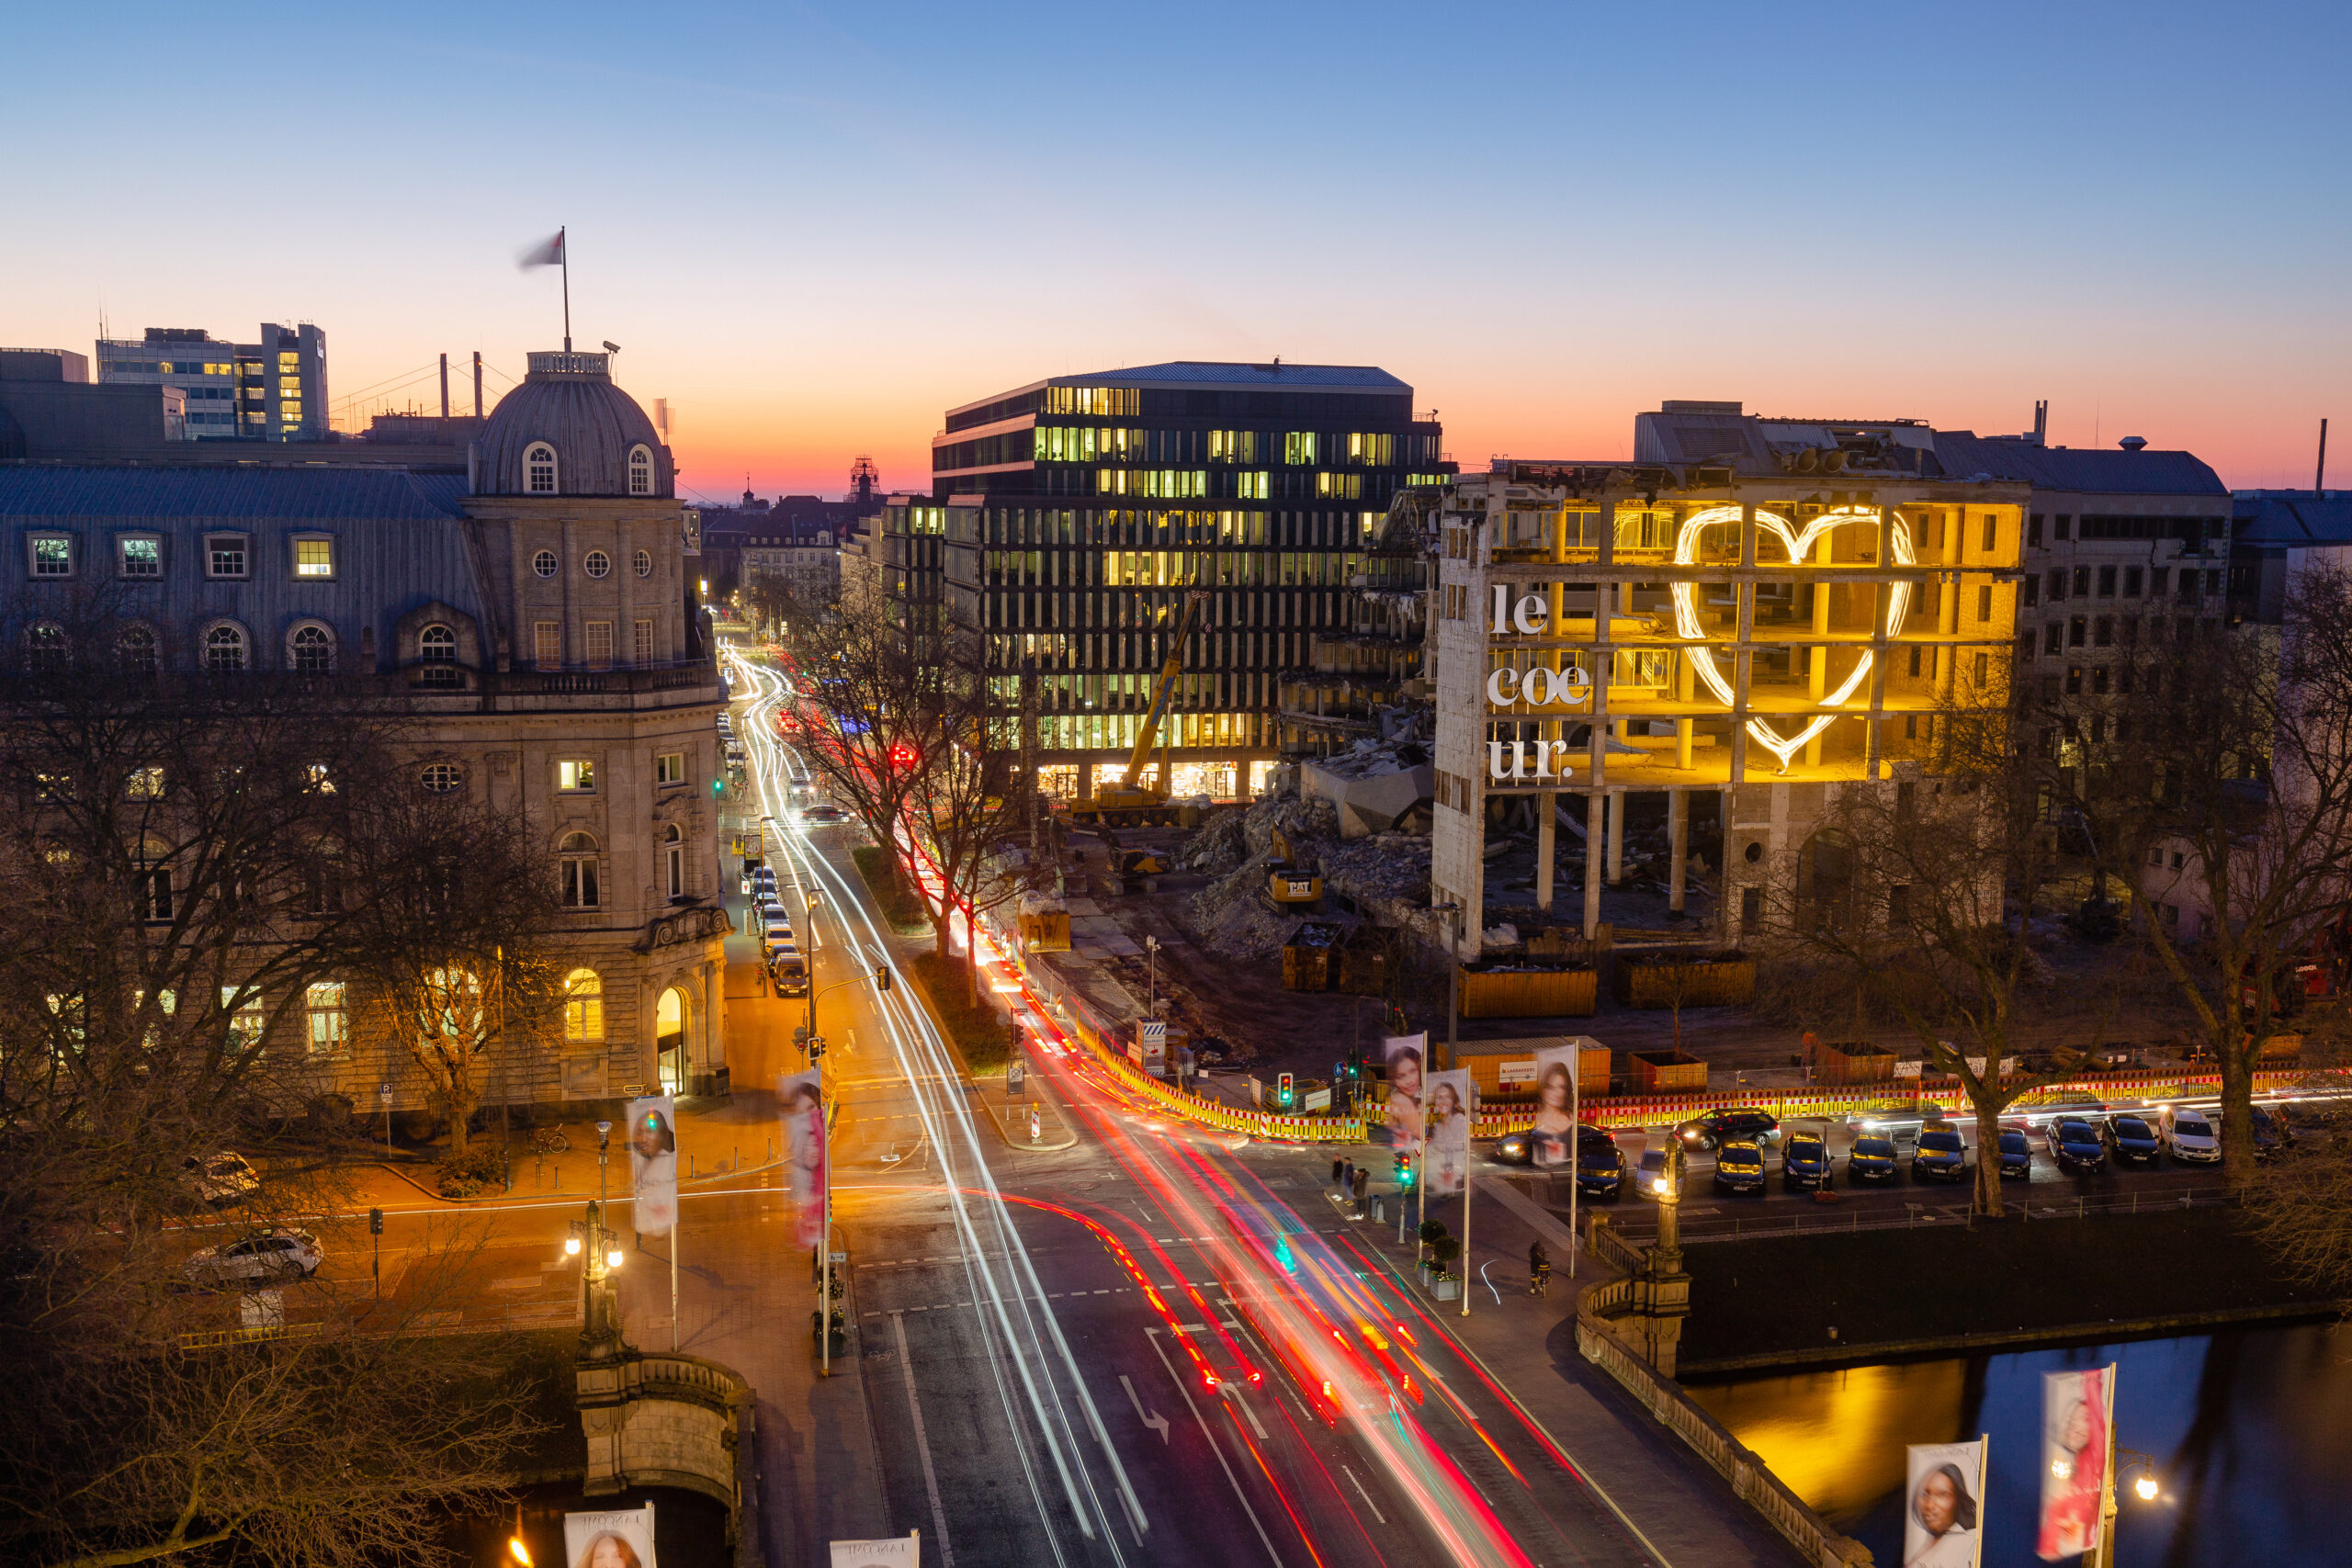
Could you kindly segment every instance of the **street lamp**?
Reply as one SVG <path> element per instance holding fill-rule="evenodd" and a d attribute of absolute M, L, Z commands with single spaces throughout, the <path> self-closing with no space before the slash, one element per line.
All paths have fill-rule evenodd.
<path fill-rule="evenodd" d="M 2132 1483 L 2132 1490 L 2143 1502 L 2154 1502 L 2159 1496 L 2162 1489 L 2154 1457 L 2142 1451 L 2119 1447 L 2116 1450 L 2118 1479 L 2129 1476 L 2135 1468 L 2142 1472 Z"/>

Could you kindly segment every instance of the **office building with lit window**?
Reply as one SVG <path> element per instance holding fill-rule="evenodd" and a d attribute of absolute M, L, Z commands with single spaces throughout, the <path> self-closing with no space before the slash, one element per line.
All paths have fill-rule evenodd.
<path fill-rule="evenodd" d="M 1164 723 L 1175 795 L 1234 798 L 1257 791 L 1284 751 L 1281 710 L 1284 673 L 1312 668 L 1315 637 L 1350 627 L 1352 594 L 1400 491 L 1452 473 L 1434 419 L 1415 416 L 1411 387 L 1377 367 L 1178 362 L 1042 380 L 948 410 L 933 446 L 932 494 L 887 498 L 885 586 L 915 628 L 940 622 L 984 633 L 1009 712 L 1018 706 L 1023 669 L 1035 671 L 1036 750 L 1046 790 L 1067 799 L 1091 799 L 1096 782 L 1120 779 L 1191 593 L 1204 595 L 1182 648 L 1177 689 Z"/>
<path fill-rule="evenodd" d="M 201 329 L 150 328 L 137 340 L 99 340 L 96 346 L 100 384 L 153 385 L 179 389 L 187 399 L 185 430 L 187 438 L 285 441 L 323 439 L 328 430 L 326 357 L 322 331 L 310 323 L 290 327 L 263 322 L 256 343 L 238 344 L 214 338 Z"/>

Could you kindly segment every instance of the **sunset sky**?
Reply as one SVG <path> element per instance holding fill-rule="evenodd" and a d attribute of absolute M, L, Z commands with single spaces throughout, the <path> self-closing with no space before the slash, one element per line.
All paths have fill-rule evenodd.
<path fill-rule="evenodd" d="M 1739 399 L 1769 413 L 1920 418 L 1984 433 L 2018 431 L 2049 398 L 2054 442 L 2189 447 L 2237 486 L 2310 483 L 2318 419 L 2337 416 L 2341 474 L 2352 478 L 2352 254 L 2347 254 L 2347 6 L 935 6 L 870 0 L 853 6 L 17 6 L 0 130 L 12 152 L 0 247 L 0 344 L 89 350 L 102 313 L 119 336 L 165 324 L 247 338 L 261 320 L 317 321 L 326 332 L 337 418 L 437 398 L 427 369 L 441 350 L 519 376 L 525 351 L 560 341 L 557 276 L 516 268 L 520 250 L 569 225 L 575 339 L 620 343 L 619 379 L 640 399 L 669 398 L 683 484 L 706 500 L 783 489 L 838 493 L 854 455 L 870 452 L 890 487 L 921 487 L 943 409 L 1045 376 L 1184 357 L 1377 364 L 1409 381 L 1465 467 L 1493 456 L 1626 456 L 1634 413 L 1669 397 Z"/>

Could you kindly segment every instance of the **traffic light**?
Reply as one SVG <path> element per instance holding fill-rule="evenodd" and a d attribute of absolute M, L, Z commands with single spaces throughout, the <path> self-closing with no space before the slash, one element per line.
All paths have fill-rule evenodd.
<path fill-rule="evenodd" d="M 1411 1188 L 1415 1179 L 1415 1157 L 1412 1154 L 1401 1152 L 1395 1156 L 1395 1179 L 1400 1188 Z"/>
<path fill-rule="evenodd" d="M 892 970 L 886 964 L 877 966 L 874 976 L 878 991 L 887 992 L 891 990 L 893 982 Z"/>
<path fill-rule="evenodd" d="M 368 1213 L 369 1233 L 373 1235 L 381 1235 L 384 1231 L 384 1211 L 380 1208 L 371 1208 Z"/>
<path fill-rule="evenodd" d="M 1294 1100 L 1294 1078 L 1291 1073 L 1285 1072 L 1279 1075 L 1278 1083 L 1278 1107 L 1286 1110 L 1292 1107 Z"/>

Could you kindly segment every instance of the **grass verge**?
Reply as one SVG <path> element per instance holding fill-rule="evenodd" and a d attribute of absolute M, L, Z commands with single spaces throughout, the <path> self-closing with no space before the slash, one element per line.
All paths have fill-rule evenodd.
<path fill-rule="evenodd" d="M 886 920 L 901 934 L 917 934 L 931 929 L 921 902 L 901 874 L 893 853 L 887 846 L 868 845 L 853 849 L 853 858 Z"/>
<path fill-rule="evenodd" d="M 2004 1221 L 1968 1231 L 1957 1225 L 1708 1243 L 1685 1247 L 1684 1261 L 1693 1283 L 1680 1356 L 1691 1363 L 1787 1350 L 1809 1352 L 1831 1344 L 1857 1347 L 1978 1334 L 2073 1326 L 2324 1301 L 2288 1279 L 2225 1207 L 2063 1220 Z"/>
<path fill-rule="evenodd" d="M 914 955 L 910 965 L 933 1005 L 933 1010 L 975 1076 L 1002 1070 L 1010 1057 L 1010 1032 L 999 1011 L 984 1000 L 978 1008 L 967 1003 L 967 984 L 962 965 L 933 952 Z"/>

